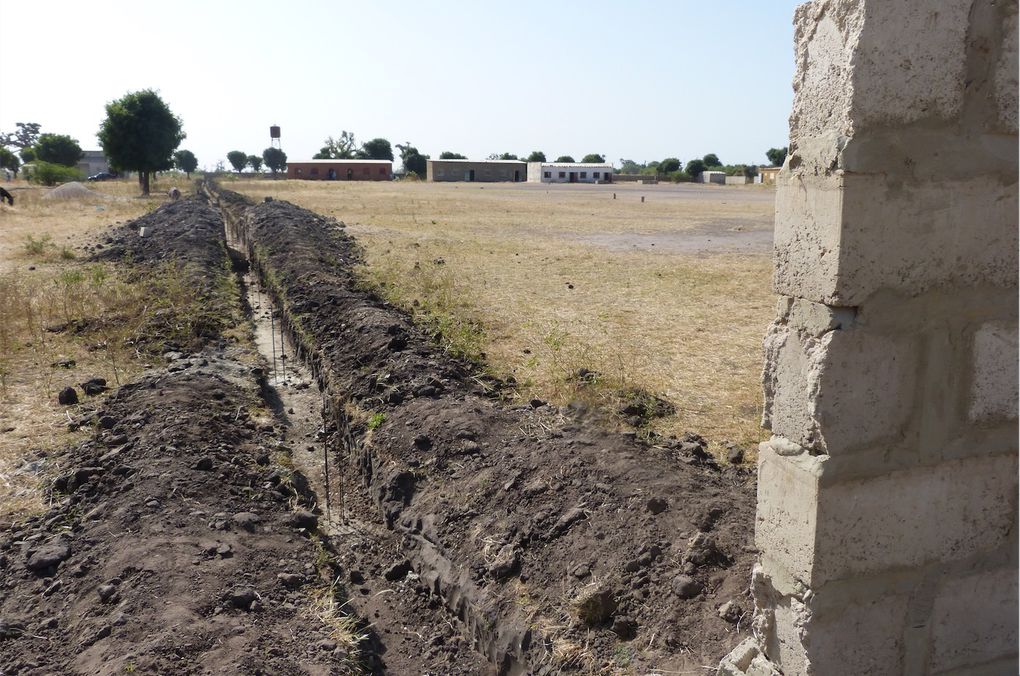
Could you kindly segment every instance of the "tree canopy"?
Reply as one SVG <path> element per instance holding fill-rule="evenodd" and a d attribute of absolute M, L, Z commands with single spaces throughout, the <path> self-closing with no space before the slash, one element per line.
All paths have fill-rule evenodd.
<path fill-rule="evenodd" d="M 443 160 L 452 159 L 467 159 L 467 157 L 461 154 L 449 151 L 444 151 L 440 154 L 439 159 Z"/>
<path fill-rule="evenodd" d="M 97 135 L 102 149 L 115 169 L 139 171 L 139 180 L 143 194 L 149 194 L 149 180 L 151 173 L 172 168 L 172 155 L 186 135 L 182 129 L 182 122 L 152 89 L 129 93 L 122 98 L 106 105 L 107 118 L 102 122 Z"/>
<path fill-rule="evenodd" d="M 81 148 L 76 140 L 67 135 L 49 134 L 40 134 L 34 147 L 36 158 L 42 161 L 68 166 L 76 166 L 79 160 L 84 156 Z"/>
<path fill-rule="evenodd" d="M 382 138 L 375 138 L 363 144 L 357 156 L 361 159 L 386 160 L 393 161 L 394 156 L 390 142 L 386 139 Z"/>
<path fill-rule="evenodd" d="M 715 153 L 709 153 L 702 158 L 702 162 L 703 162 L 706 168 L 719 167 L 723 165 Z"/>
<path fill-rule="evenodd" d="M 324 141 L 324 146 L 313 157 L 313 159 L 351 159 L 355 157 L 357 150 L 357 143 L 353 133 L 343 130 L 339 138 L 335 139 L 331 136 Z"/>
<path fill-rule="evenodd" d="M 698 159 L 693 159 L 688 162 L 685 168 L 685 172 L 692 177 L 696 177 L 705 171 L 706 167 L 704 160 Z"/>
<path fill-rule="evenodd" d="M 570 163 L 575 162 L 574 158 L 568 155 L 559 156 L 555 161 L 557 162 Z"/>
<path fill-rule="evenodd" d="M 526 160 L 526 161 L 531 162 L 546 162 L 546 155 L 541 151 L 531 151 Z"/>
<path fill-rule="evenodd" d="M 586 155 L 582 158 L 581 162 L 586 163 L 604 163 L 605 159 L 603 155 L 592 153 Z"/>
<path fill-rule="evenodd" d="M 286 154 L 280 148 L 270 147 L 264 150 L 262 156 L 265 163 L 274 175 L 278 172 L 286 169 L 287 159 Z"/>
<path fill-rule="evenodd" d="M 7 169 L 17 174 L 19 168 L 21 163 L 19 159 L 12 151 L 5 147 L 0 146 L 0 168 Z"/>
<path fill-rule="evenodd" d="M 35 151 L 33 147 L 27 147 L 20 150 L 19 155 L 24 163 L 32 162 L 36 159 L 36 155 Z"/>
<path fill-rule="evenodd" d="M 180 150 L 173 153 L 174 163 L 178 170 L 184 171 L 189 179 L 192 172 L 196 169 L 198 164 L 196 156 L 189 150 Z"/>
<path fill-rule="evenodd" d="M 16 122 L 16 131 L 4 134 L 0 134 L 0 145 L 24 149 L 32 147 L 37 141 L 40 134 L 41 124 L 32 122 Z"/>
<path fill-rule="evenodd" d="M 399 150 L 403 166 L 406 173 L 413 173 L 420 178 L 425 179 L 427 172 L 427 165 L 428 155 L 422 155 L 409 141 L 402 144 L 396 144 L 396 148 Z"/>
<path fill-rule="evenodd" d="M 783 147 L 781 148 L 771 148 L 765 152 L 767 158 L 773 167 L 779 167 L 784 164 L 788 151 L 788 147 Z"/>
<path fill-rule="evenodd" d="M 670 157 L 661 161 L 658 166 L 658 171 L 665 174 L 675 172 L 680 170 L 682 165 L 679 159 L 674 157 Z"/>
<path fill-rule="evenodd" d="M 227 153 L 227 160 L 238 173 L 242 172 L 248 163 L 248 155 L 243 151 L 235 150 Z"/>
<path fill-rule="evenodd" d="M 257 155 L 249 155 L 247 158 L 247 164 L 251 167 L 254 172 L 259 173 L 261 170 L 263 163 L 263 158 Z"/>

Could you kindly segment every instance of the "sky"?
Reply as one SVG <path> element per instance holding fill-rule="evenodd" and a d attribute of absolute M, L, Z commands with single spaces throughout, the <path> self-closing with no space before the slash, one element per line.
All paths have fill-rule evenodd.
<path fill-rule="evenodd" d="M 172 3 L 58 0 L 32 5 L 21 0 L 0 0 L 5 26 L 0 52 L 0 131 L 14 131 L 15 122 L 40 122 L 43 132 L 69 134 L 85 149 L 98 149 L 96 134 L 108 103 L 132 91 L 153 88 L 182 120 L 187 137 L 180 147 L 194 151 L 201 167 L 212 168 L 234 149 L 257 155 L 270 144 L 269 125 L 281 126 L 282 146 L 290 160 L 309 159 L 329 137 L 348 130 L 361 142 L 377 137 L 410 144 L 435 157 L 447 149 L 478 160 L 503 151 L 523 155 L 539 149 L 549 157 L 598 153 L 617 164 L 624 158 L 641 162 L 673 157 L 686 161 L 712 152 L 725 163 L 766 163 L 765 150 L 787 145 L 794 65 L 792 15 L 800 0 L 625 0 L 520 0 L 498 3 L 487 0 L 290 1 L 176 0 Z M 15 18 L 31 6 L 32 23 Z"/>

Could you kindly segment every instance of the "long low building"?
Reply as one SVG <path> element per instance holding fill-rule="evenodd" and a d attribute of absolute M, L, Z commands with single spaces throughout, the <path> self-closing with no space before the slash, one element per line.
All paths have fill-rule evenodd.
<path fill-rule="evenodd" d="M 427 163 L 427 181 L 432 182 L 521 182 L 526 180 L 528 164 L 522 161 L 512 160 L 489 160 L 479 161 L 463 159 L 445 159 L 433 160 L 429 159 Z"/>
<path fill-rule="evenodd" d="M 529 162 L 528 167 L 528 182 L 555 183 L 613 183 L 613 165 L 608 163 L 577 163 L 555 162 Z"/>
<path fill-rule="evenodd" d="M 350 160 L 332 159 L 289 161 L 287 165 L 287 178 L 292 179 L 323 180 L 356 181 L 387 181 L 392 179 L 392 162 L 387 160 L 372 160 L 354 159 Z"/>

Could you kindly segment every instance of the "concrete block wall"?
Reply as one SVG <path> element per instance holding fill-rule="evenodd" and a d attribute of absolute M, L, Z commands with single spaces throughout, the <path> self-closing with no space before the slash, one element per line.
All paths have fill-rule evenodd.
<path fill-rule="evenodd" d="M 1017 2 L 989 0 L 818 0 L 798 8 L 795 19 L 797 71 L 788 160 L 777 180 L 774 286 L 782 299 L 765 339 L 764 422 L 774 436 L 761 446 L 756 541 L 762 554 L 751 584 L 756 601 L 755 647 L 744 646 L 724 661 L 719 673 L 763 673 L 762 659 L 784 674 L 882 674 L 1017 673 L 1017 459 L 1018 341 Z"/>

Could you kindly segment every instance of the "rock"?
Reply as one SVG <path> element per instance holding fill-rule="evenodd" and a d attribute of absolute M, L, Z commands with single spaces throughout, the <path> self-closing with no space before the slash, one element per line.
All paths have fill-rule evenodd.
<path fill-rule="evenodd" d="M 719 519 L 723 516 L 724 512 L 723 508 L 717 505 L 712 505 L 696 519 L 696 524 L 699 530 L 703 532 L 707 532 L 712 530 Z"/>
<path fill-rule="evenodd" d="M 585 564 L 580 564 L 573 569 L 571 573 L 575 578 L 582 579 L 589 577 L 591 574 L 591 570 L 589 565 Z"/>
<path fill-rule="evenodd" d="M 717 561 L 721 558 L 713 537 L 707 533 L 699 532 L 692 537 L 688 542 L 687 549 L 682 558 L 682 563 L 690 563 L 697 567 L 700 567 Z"/>
<path fill-rule="evenodd" d="M 411 563 L 405 559 L 405 560 L 395 563 L 386 569 L 383 574 L 385 579 L 392 582 L 404 579 L 412 569 Z"/>
<path fill-rule="evenodd" d="M 671 582 L 671 586 L 673 590 L 680 598 L 685 599 L 693 598 L 700 594 L 703 588 L 702 584 L 692 577 L 688 575 L 681 574 L 674 577 Z"/>
<path fill-rule="evenodd" d="M 413 442 L 416 449 L 423 451 L 431 449 L 432 445 L 432 441 L 428 436 L 423 434 L 418 434 L 415 438 Z"/>
<path fill-rule="evenodd" d="M 287 521 L 291 527 L 299 529 L 304 529 L 309 531 L 313 531 L 317 529 L 318 521 L 318 517 L 314 514 L 305 510 L 300 510 L 290 514 Z"/>
<path fill-rule="evenodd" d="M 0 618 L 0 639 L 11 639 L 21 637 L 25 632 L 24 625 L 20 623 Z"/>
<path fill-rule="evenodd" d="M 81 384 L 82 389 L 87 396 L 94 396 L 103 393 L 108 389 L 106 379 L 99 377 L 93 377 L 82 383 Z"/>
<path fill-rule="evenodd" d="M 565 512 L 557 521 L 554 525 L 551 532 L 551 537 L 556 537 L 565 533 L 570 529 L 572 525 L 579 521 L 588 518 L 583 509 L 579 507 L 573 507 Z"/>
<path fill-rule="evenodd" d="M 78 396 L 76 390 L 72 387 L 65 387 L 58 393 L 58 403 L 61 405 L 73 405 L 78 403 Z"/>
<path fill-rule="evenodd" d="M 51 367 L 58 368 L 72 369 L 76 365 L 76 361 L 74 359 L 66 358 L 61 358 L 51 364 Z"/>
<path fill-rule="evenodd" d="M 250 512 L 240 512 L 233 515 L 232 519 L 231 519 L 235 527 L 246 531 L 252 533 L 256 531 L 257 527 L 261 520 L 259 516 Z"/>
<path fill-rule="evenodd" d="M 107 583 L 99 586 L 97 589 L 97 593 L 102 603 L 108 603 L 115 596 L 117 589 L 115 585 Z"/>
<path fill-rule="evenodd" d="M 116 425 L 117 421 L 113 416 L 105 415 L 100 417 L 98 422 L 101 429 L 112 429 Z"/>
<path fill-rule="evenodd" d="M 529 404 L 532 408 L 536 409 L 545 406 L 547 402 L 540 399 L 535 398 L 530 400 Z"/>
<path fill-rule="evenodd" d="M 649 499 L 646 505 L 648 511 L 655 515 L 659 514 L 668 508 L 668 502 L 665 498 L 654 497 Z"/>
<path fill-rule="evenodd" d="M 57 580 L 47 587 L 43 592 L 43 596 L 47 597 L 52 595 L 57 592 L 63 587 L 63 583 L 61 580 Z"/>
<path fill-rule="evenodd" d="M 203 457 L 194 463 L 193 468 L 194 469 L 202 471 L 210 471 L 213 467 L 213 460 L 209 457 Z"/>
<path fill-rule="evenodd" d="M 27 562 L 27 567 L 34 572 L 38 574 L 44 573 L 57 566 L 71 555 L 71 550 L 69 542 L 63 538 L 52 540 L 35 551 L 29 558 Z"/>
<path fill-rule="evenodd" d="M 549 488 L 546 482 L 541 479 L 534 479 L 523 488 L 524 493 L 529 496 L 534 496 L 544 492 Z"/>
<path fill-rule="evenodd" d="M 743 609 L 736 602 L 731 600 L 726 602 L 719 607 L 718 612 L 719 617 L 725 621 L 735 625 L 739 621 L 743 614 Z"/>
<path fill-rule="evenodd" d="M 256 456 L 256 463 L 260 466 L 268 466 L 270 463 L 270 456 L 267 452 Z"/>
<path fill-rule="evenodd" d="M 257 601 L 258 596 L 254 589 L 249 587 L 238 587 L 229 592 L 228 599 L 231 605 L 238 609 L 247 610 L 251 609 L 252 604 Z"/>
<path fill-rule="evenodd" d="M 613 590 L 606 587 L 592 587 L 584 590 L 576 597 L 573 604 L 575 613 L 578 619 L 587 626 L 596 626 L 604 624 L 610 619 L 617 608 L 617 602 Z"/>
<path fill-rule="evenodd" d="M 215 549 L 215 553 L 222 558 L 229 558 L 233 555 L 232 548 L 229 544 L 222 543 L 218 545 Z"/>
<path fill-rule="evenodd" d="M 329 639 L 323 639 L 316 644 L 318 648 L 323 651 L 334 651 L 337 647 L 337 642 L 333 640 Z"/>
<path fill-rule="evenodd" d="M 38 626 L 38 630 L 46 630 L 53 629 L 59 626 L 59 619 L 56 617 L 50 617 L 41 621 Z"/>
<path fill-rule="evenodd" d="M 739 464 L 743 462 L 744 456 L 744 450 L 736 446 L 730 447 L 727 452 L 727 460 L 732 464 Z"/>
<path fill-rule="evenodd" d="M 497 580 L 503 580 L 512 576 L 518 569 L 520 565 L 520 553 L 516 548 L 509 544 L 503 546 L 492 563 L 488 566 L 488 571 L 491 576 Z"/>
<path fill-rule="evenodd" d="M 109 637 L 112 633 L 112 626 L 108 625 L 103 625 L 97 632 L 94 638 L 97 641 Z"/>
<path fill-rule="evenodd" d="M 614 619 L 611 629 L 617 635 L 620 640 L 625 641 L 633 639 L 636 635 L 637 631 L 637 623 L 629 617 L 621 616 Z"/>
<path fill-rule="evenodd" d="M 286 589 L 296 589 L 300 587 L 305 583 L 305 579 L 303 575 L 291 573 L 280 573 L 277 575 L 277 579 Z"/>
<path fill-rule="evenodd" d="M 363 584 L 365 580 L 364 575 L 361 571 L 355 570 L 351 570 L 349 573 L 349 579 L 352 584 L 359 585 Z"/>

